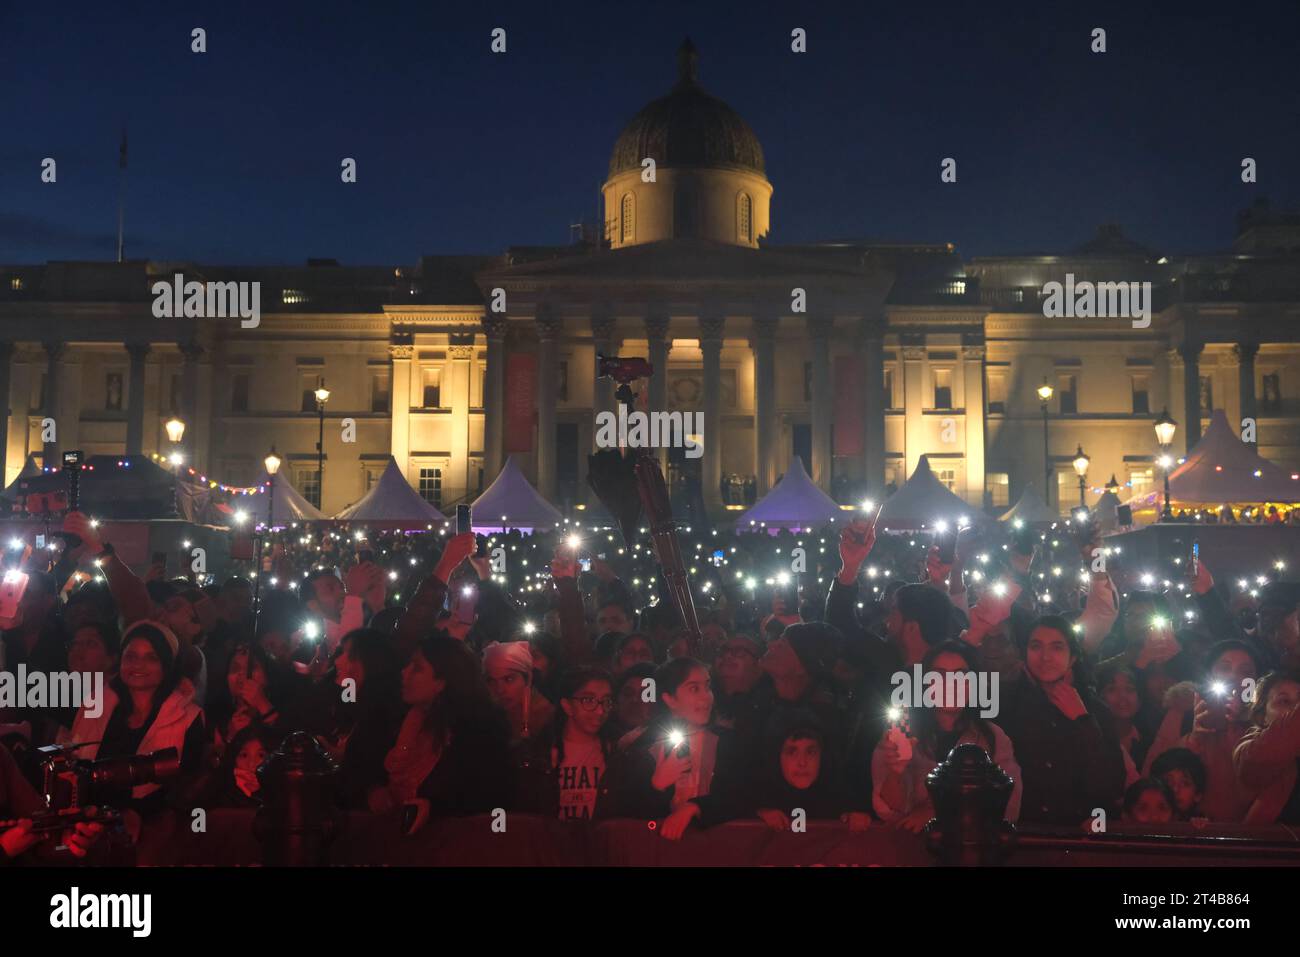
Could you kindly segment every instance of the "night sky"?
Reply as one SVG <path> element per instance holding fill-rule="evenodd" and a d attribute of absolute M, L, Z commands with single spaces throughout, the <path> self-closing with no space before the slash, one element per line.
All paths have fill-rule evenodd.
<path fill-rule="evenodd" d="M 499 252 L 509 245 L 565 243 L 576 220 L 596 221 L 611 145 L 625 121 L 675 82 L 675 50 L 685 34 L 699 47 L 701 85 L 736 109 L 759 134 L 774 190 L 772 243 L 852 238 L 955 243 L 965 256 L 1065 251 L 1111 221 L 1161 253 L 1212 252 L 1231 245 L 1236 212 L 1264 194 L 1277 206 L 1300 207 L 1300 81 L 1297 77 L 1298 3 L 1189 5 L 1081 4 L 1004 14 L 985 4 L 609 4 L 263 3 L 184 4 L 12 4 L 0 5 L 0 263 L 114 258 L 120 130 L 129 128 L 127 257 L 233 263 L 300 263 L 312 255 L 351 264 L 413 263 L 421 254 Z M 938 164 L 946 155 L 958 159 L 958 184 L 941 184 Z M 1239 181 L 1244 155 L 1259 161 L 1259 184 Z M 1106 27 L 1109 53 L 1090 53 L 1090 30 Z M 790 53 L 790 30 L 807 29 L 809 53 Z M 190 53 L 190 29 L 208 30 L 208 53 Z M 358 183 L 340 183 L 340 160 L 358 159 Z M 489 52 L 490 30 L 508 30 L 508 53 Z M 58 160 L 58 184 L 40 183 L 40 161 Z"/>

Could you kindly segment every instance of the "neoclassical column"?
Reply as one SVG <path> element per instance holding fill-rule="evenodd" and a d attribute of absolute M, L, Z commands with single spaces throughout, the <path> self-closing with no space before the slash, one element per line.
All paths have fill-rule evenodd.
<path fill-rule="evenodd" d="M 1234 350 L 1238 361 L 1240 418 L 1256 419 L 1257 415 L 1257 400 L 1255 388 L 1255 360 L 1260 347 L 1258 342 L 1248 340 L 1237 343 Z"/>
<path fill-rule="evenodd" d="M 484 416 L 484 479 L 485 487 L 495 480 L 503 465 L 502 455 L 504 419 L 504 367 L 506 359 L 506 335 L 508 327 L 508 320 L 505 314 L 488 312 L 482 320 L 482 327 L 487 343 L 483 396 Z"/>
<path fill-rule="evenodd" d="M 614 356 L 617 350 L 614 340 L 615 319 L 608 304 L 597 304 L 593 309 L 590 320 L 593 340 L 593 362 L 595 367 L 594 404 L 594 412 L 608 411 L 614 408 L 614 385 L 612 379 L 599 377 L 599 355 Z"/>
<path fill-rule="evenodd" d="M 59 459 L 59 448 L 58 435 L 64 426 L 59 421 L 58 408 L 61 395 L 60 382 L 61 359 L 65 352 L 65 343 L 49 341 L 42 343 L 47 355 L 47 364 L 42 413 L 43 417 L 51 419 L 55 422 L 54 441 L 43 443 L 43 465 L 47 467 L 60 468 L 62 463 Z"/>
<path fill-rule="evenodd" d="M 7 483 L 6 465 L 11 411 L 10 406 L 11 374 L 12 360 L 15 349 L 13 342 L 0 342 L 0 482 Z"/>
<path fill-rule="evenodd" d="M 829 339 L 833 324 L 833 317 L 824 315 L 807 316 L 806 327 L 809 336 L 811 368 L 811 431 L 812 479 L 823 491 L 830 492 L 832 465 L 831 434 L 832 400 L 829 352 Z"/>
<path fill-rule="evenodd" d="M 864 455 L 864 477 L 869 493 L 875 496 L 882 496 L 885 485 L 885 415 L 883 355 L 884 322 L 867 320 L 862 327 L 861 349 L 864 359 L 865 372 L 864 379 L 864 424 L 865 432 Z"/>
<path fill-rule="evenodd" d="M 982 343 L 977 344 L 971 343 L 962 345 L 965 414 L 964 421 L 965 451 L 966 501 L 977 507 L 983 508 L 986 485 L 986 421 L 985 374 L 986 346 Z"/>
<path fill-rule="evenodd" d="M 905 419 L 904 432 L 904 475 L 899 477 L 899 487 L 911 475 L 925 451 L 924 391 L 922 378 L 923 364 L 926 357 L 925 334 L 919 333 L 907 337 L 908 341 L 901 343 Z"/>
<path fill-rule="evenodd" d="M 410 456 L 411 365 L 414 349 L 410 335 L 395 334 L 389 348 L 392 366 L 390 400 L 391 409 L 390 448 L 392 455 L 405 477 L 409 468 Z"/>
<path fill-rule="evenodd" d="M 181 419 L 186 425 L 184 446 L 187 462 L 196 469 L 204 468 L 198 453 L 200 446 L 200 426 L 198 412 L 199 360 L 205 350 L 196 342 L 192 340 L 178 344 L 183 358 L 181 407 Z"/>
<path fill-rule="evenodd" d="M 775 377 L 775 335 L 779 319 L 773 315 L 754 315 L 752 324 L 751 345 L 754 353 L 755 425 L 755 468 L 757 496 L 761 498 L 772 488 L 776 478 L 775 446 L 776 428 Z"/>
<path fill-rule="evenodd" d="M 665 308 L 653 304 L 648 311 L 644 321 L 649 346 L 648 357 L 653 369 L 649 385 L 648 408 L 650 412 L 667 412 L 666 397 L 668 363 L 670 346 L 667 337 L 671 318 Z M 666 449 L 661 448 L 654 451 L 666 476 Z"/>
<path fill-rule="evenodd" d="M 137 342 L 129 342 L 124 345 L 130 357 L 128 388 L 128 414 L 126 436 L 126 454 L 134 456 L 142 454 L 144 431 L 145 383 L 146 361 L 151 349 L 149 343 Z"/>
<path fill-rule="evenodd" d="M 707 508 L 720 508 L 722 503 L 721 488 L 721 457 L 722 453 L 721 432 L 721 354 L 725 317 L 719 313 L 708 313 L 700 317 L 700 346 L 703 357 L 703 450 L 702 473 L 703 497 Z"/>
<path fill-rule="evenodd" d="M 1182 343 L 1178 350 L 1183 361 L 1184 415 L 1183 433 L 1186 452 L 1190 452 L 1201 437 L 1201 419 L 1199 361 L 1202 345 L 1196 341 Z"/>
<path fill-rule="evenodd" d="M 556 495 L 556 414 L 558 379 L 558 341 L 561 325 L 561 318 L 551 305 L 543 303 L 538 307 L 535 322 L 538 337 L 537 420 L 537 469 L 538 491 L 548 501 L 554 502 Z"/>

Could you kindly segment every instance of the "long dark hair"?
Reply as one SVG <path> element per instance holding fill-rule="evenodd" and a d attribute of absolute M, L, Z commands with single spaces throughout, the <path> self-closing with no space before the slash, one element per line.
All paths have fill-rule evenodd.
<path fill-rule="evenodd" d="M 563 707 L 562 701 L 571 697 L 584 685 L 592 681 L 603 681 L 609 684 L 613 696 L 614 681 L 607 670 L 593 666 L 585 666 L 568 670 L 561 675 L 556 685 L 557 696 L 560 706 L 556 710 L 552 728 L 552 735 L 556 752 L 556 766 L 563 762 L 565 742 L 565 730 L 567 726 L 568 716 Z M 607 714 L 598 736 L 604 755 L 608 758 L 617 742 L 613 732 L 612 719 L 616 716 L 613 707 Z"/>
<path fill-rule="evenodd" d="M 952 654 L 961 658 L 965 664 L 963 671 L 977 676 L 981 669 L 981 661 L 977 651 L 970 646 L 955 640 L 946 640 L 930 648 L 922 660 L 922 672 L 927 675 L 935 671 L 934 662 L 942 654 Z M 980 715 L 980 708 L 977 702 L 968 702 L 961 711 L 954 725 L 953 732 L 959 738 L 968 732 L 974 732 L 992 756 L 996 744 L 994 734 L 988 723 Z M 929 753 L 942 761 L 947 756 L 936 754 L 939 730 L 933 708 L 926 707 L 914 708 L 910 712 L 910 720 L 913 732 Z"/>
<path fill-rule="evenodd" d="M 506 721 L 504 713 L 491 699 L 477 658 L 463 642 L 436 632 L 419 641 L 415 650 L 430 666 L 437 677 L 446 683 L 427 714 L 427 724 L 439 746 L 445 746 L 457 728 L 466 724 Z"/>
<path fill-rule="evenodd" d="M 394 711 L 400 706 L 401 663 L 390 636 L 371 628 L 353 629 L 343 636 L 339 644 L 339 654 L 346 643 L 349 647 L 349 657 L 354 658 L 360 663 L 364 672 L 364 692 L 357 695 L 355 704 L 343 703 L 341 695 L 332 695 L 342 708 L 355 711 L 358 716 L 376 711 Z"/>
<path fill-rule="evenodd" d="M 235 711 L 237 702 L 232 698 L 228 681 L 231 664 L 241 652 L 247 653 L 257 665 L 261 667 L 266 677 L 265 694 L 277 709 L 285 702 L 285 677 L 283 669 L 276 664 L 258 643 L 245 639 L 239 641 L 231 647 L 224 671 L 218 676 L 209 671 L 207 704 L 205 709 L 208 727 L 213 730 L 220 729 L 224 736 L 226 724 Z M 240 667 L 247 670 L 246 664 Z"/>

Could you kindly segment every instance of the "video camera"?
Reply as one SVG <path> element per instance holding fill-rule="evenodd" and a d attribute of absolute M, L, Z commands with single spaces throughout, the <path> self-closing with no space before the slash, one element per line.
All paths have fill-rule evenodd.
<path fill-rule="evenodd" d="M 598 378 L 611 378 L 624 385 L 641 378 L 649 378 L 653 372 L 653 368 L 647 359 L 638 357 L 628 357 L 608 356 L 598 353 Z"/>
<path fill-rule="evenodd" d="M 104 805 L 109 791 L 160 782 L 177 774 L 181 765 L 177 748 L 166 748 L 149 754 L 91 760 L 78 759 L 72 753 L 84 745 L 51 745 L 36 749 L 43 774 L 43 784 L 48 810 L 33 816 L 34 831 L 62 830 L 80 821 L 93 821 L 110 824 L 120 821 L 120 813 Z"/>

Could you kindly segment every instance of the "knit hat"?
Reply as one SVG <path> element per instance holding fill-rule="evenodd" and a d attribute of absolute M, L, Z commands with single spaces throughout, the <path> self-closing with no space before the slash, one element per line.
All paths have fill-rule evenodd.
<path fill-rule="evenodd" d="M 527 674 L 531 674 L 533 665 L 531 648 L 528 642 L 523 641 L 505 643 L 497 642 L 492 642 L 485 647 L 483 653 L 483 662 L 485 670 L 494 665 L 500 664 L 511 670 L 518 671 Z"/>
<path fill-rule="evenodd" d="M 174 660 L 178 654 L 179 648 L 179 640 L 169 627 L 160 621 L 152 620 L 140 620 L 129 626 L 123 634 L 121 640 L 121 647 L 125 648 L 127 644 L 132 638 L 134 632 L 145 627 L 153 628 L 161 633 L 168 645 Z"/>

